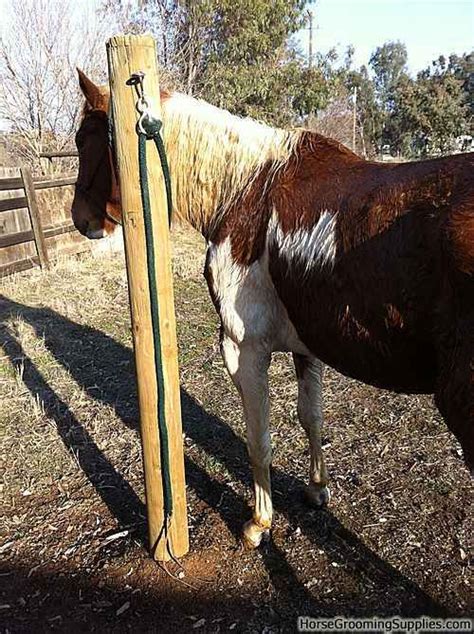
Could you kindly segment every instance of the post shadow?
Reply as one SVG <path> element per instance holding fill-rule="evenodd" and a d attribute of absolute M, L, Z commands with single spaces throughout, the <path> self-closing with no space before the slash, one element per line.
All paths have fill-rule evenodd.
<path fill-rule="evenodd" d="M 38 336 L 44 336 L 45 345 L 54 357 L 65 367 L 92 398 L 115 408 L 117 414 L 127 426 L 136 428 L 137 413 L 132 351 L 99 330 L 70 321 L 49 308 L 36 308 L 13 302 L 0 296 L 0 313 L 18 314 L 32 326 Z M 435 601 L 413 582 L 377 555 L 340 522 L 329 510 L 310 513 L 289 495 L 304 484 L 298 479 L 291 477 L 277 469 L 272 469 L 275 509 L 285 515 L 290 522 L 297 521 L 301 529 L 316 546 L 324 550 L 332 561 L 345 566 L 356 578 L 365 579 L 374 584 L 380 584 L 388 590 L 402 588 L 407 596 L 402 613 L 410 616 L 425 614 L 444 616 L 449 612 Z M 186 434 L 205 451 L 219 460 L 234 477 L 247 485 L 251 480 L 245 443 L 232 429 L 219 418 L 206 412 L 193 397 L 182 390 L 183 425 Z M 246 503 L 228 487 L 211 478 L 191 458 L 185 458 L 187 482 L 203 500 L 220 513 L 234 535 L 238 535 L 243 517 L 249 513 Z M 298 598 L 312 607 L 312 612 L 338 614 L 334 605 L 315 604 L 314 599 L 300 583 L 284 555 L 273 544 L 264 553 L 264 561 L 270 574 L 276 559 L 297 589 Z M 39 387 L 33 381 L 29 390 L 45 399 L 42 390 L 52 399 L 51 389 L 39 375 Z M 230 506 L 217 508 L 217 502 L 224 494 L 231 502 Z M 136 499 L 136 494 L 120 487 L 125 500 Z M 395 608 L 380 606 L 379 614 L 393 614 Z M 120 522 L 123 509 L 113 508 L 104 500 Z M 367 614 L 363 605 L 355 608 L 353 614 Z M 61 409 L 67 413 L 67 406 L 60 401 Z M 89 462 L 82 467 L 86 470 L 92 468 Z M 286 583 L 284 587 L 287 593 L 290 584 Z M 143 504 L 139 515 L 144 515 Z M 56 421 L 61 435 L 60 422 Z"/>
<path fill-rule="evenodd" d="M 71 411 L 67 405 L 56 393 L 44 378 L 18 342 L 2 322 L 8 314 L 21 315 L 37 332 L 35 318 L 47 316 L 47 321 L 56 331 L 57 319 L 70 323 L 73 332 L 82 327 L 69 321 L 48 309 L 32 309 L 25 306 L 20 310 L 21 306 L 0 296 L 0 343 L 15 370 L 22 372 L 22 380 L 32 396 L 39 399 L 44 405 L 46 415 L 55 422 L 58 433 L 67 450 L 75 456 L 80 467 L 111 513 L 119 523 L 120 528 L 130 528 L 135 537 L 143 546 L 147 548 L 146 522 L 146 508 L 131 486 L 115 469 Z M 220 513 L 235 538 L 239 539 L 242 516 L 248 511 L 246 502 L 227 486 L 213 479 L 189 457 L 185 456 L 185 464 L 187 484 L 192 487 L 198 497 Z M 292 596 L 295 603 L 308 605 L 308 610 L 313 611 L 318 609 L 312 596 L 299 582 L 293 570 L 277 547 L 273 547 L 271 554 L 266 553 L 266 558 L 280 559 L 279 569 L 284 570 L 286 579 L 291 580 Z M 217 507 L 225 494 L 231 501 L 232 515 L 223 515 Z M 129 425 L 136 429 L 136 419 L 127 418 Z M 96 398 L 97 385 L 92 384 L 92 397 Z M 130 356 L 132 352 L 121 346 L 126 355 Z M 15 310 L 4 312 L 6 304 Z M 80 364 L 81 374 L 83 368 L 89 366 Z M 134 387 L 134 380 L 127 382 Z"/>
<path fill-rule="evenodd" d="M 80 467 L 111 513 L 122 527 L 133 527 L 137 537 L 144 544 L 146 540 L 144 526 L 146 514 L 145 506 L 128 482 L 117 472 L 101 450 L 96 445 L 90 435 L 79 422 L 68 406 L 55 392 L 41 374 L 18 342 L 5 327 L 0 327 L 0 343 L 14 368 L 22 374 L 22 380 L 32 396 L 44 404 L 45 414 L 55 423 L 59 435 L 67 451 L 75 457 Z"/>

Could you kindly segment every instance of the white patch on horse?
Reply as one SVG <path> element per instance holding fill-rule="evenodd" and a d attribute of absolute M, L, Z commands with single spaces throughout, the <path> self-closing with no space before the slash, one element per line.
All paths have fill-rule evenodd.
<path fill-rule="evenodd" d="M 284 234 L 279 224 L 272 218 L 270 229 L 271 237 L 278 247 L 280 254 L 286 258 L 289 263 L 293 262 L 304 266 L 304 273 L 309 274 L 315 267 L 333 266 L 336 255 L 336 230 L 337 213 L 332 214 L 326 209 L 320 216 L 317 222 L 312 228 L 306 229 L 301 228 L 291 233 Z"/>
<path fill-rule="evenodd" d="M 218 245 L 209 244 L 209 266 L 212 274 L 213 288 L 220 307 L 220 315 L 225 332 L 235 343 L 253 342 L 266 348 L 270 352 L 278 350 L 292 351 L 307 354 L 308 350 L 300 340 L 284 306 L 278 296 L 268 271 L 268 248 L 264 252 L 261 258 L 249 266 L 237 264 L 232 257 L 230 237 Z"/>
<path fill-rule="evenodd" d="M 231 239 L 227 239 L 219 245 L 209 244 L 207 264 L 209 268 L 212 291 L 218 303 L 223 329 L 221 350 L 225 365 L 242 398 L 247 428 L 247 444 L 254 477 L 255 493 L 255 507 L 252 519 L 244 525 L 244 539 L 249 546 L 256 547 L 270 527 L 272 519 L 272 507 L 270 477 L 271 443 L 269 428 L 269 404 L 268 371 L 272 352 L 278 350 L 290 350 L 306 356 L 310 353 L 300 340 L 274 287 L 268 269 L 268 247 L 261 258 L 250 265 L 241 265 L 235 262 L 232 256 Z"/>

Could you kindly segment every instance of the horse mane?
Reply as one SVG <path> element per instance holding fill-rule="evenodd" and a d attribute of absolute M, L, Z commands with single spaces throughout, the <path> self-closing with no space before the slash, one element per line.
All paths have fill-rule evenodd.
<path fill-rule="evenodd" d="M 263 167 L 268 175 L 266 187 L 270 185 L 278 171 L 284 166 L 294 151 L 304 131 L 276 129 L 252 119 L 239 117 L 200 100 L 178 93 L 173 93 L 162 100 L 165 143 L 172 171 L 172 176 L 175 212 L 178 219 L 189 221 L 193 226 L 209 235 L 214 227 L 220 222 L 228 209 L 251 188 Z"/>

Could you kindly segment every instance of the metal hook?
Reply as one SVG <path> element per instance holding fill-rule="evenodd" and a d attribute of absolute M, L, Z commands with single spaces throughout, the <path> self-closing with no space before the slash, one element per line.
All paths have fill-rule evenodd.
<path fill-rule="evenodd" d="M 144 91 L 143 86 L 145 74 L 143 71 L 137 71 L 131 75 L 129 79 L 126 81 L 126 85 L 134 86 L 138 97 L 144 96 Z"/>
<path fill-rule="evenodd" d="M 144 127 L 143 126 L 144 120 L 145 122 L 148 118 L 149 120 L 149 115 L 147 111 L 143 111 L 137 123 L 138 131 L 146 136 L 148 136 L 146 131 Z"/>
<path fill-rule="evenodd" d="M 130 76 L 130 78 L 126 81 L 126 85 L 133 86 L 137 95 L 138 99 L 136 106 L 137 111 L 141 114 L 145 113 L 149 108 L 149 104 L 145 96 L 144 85 L 144 81 L 145 73 L 142 71 L 138 71 L 134 73 Z"/>
<path fill-rule="evenodd" d="M 153 124 L 157 120 L 151 115 L 149 103 L 145 97 L 144 82 L 145 73 L 142 71 L 137 71 L 131 75 L 126 84 L 134 87 L 136 93 L 138 98 L 135 106 L 140 116 L 137 122 L 137 127 L 140 133 L 145 135 L 148 138 L 152 138 L 146 128 Z"/>

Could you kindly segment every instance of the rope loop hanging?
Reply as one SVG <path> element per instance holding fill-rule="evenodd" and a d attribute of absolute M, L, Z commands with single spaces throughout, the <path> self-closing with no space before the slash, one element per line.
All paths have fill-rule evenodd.
<path fill-rule="evenodd" d="M 162 122 L 152 115 L 143 88 L 144 72 L 132 74 L 127 84 L 135 87 L 138 97 L 136 108 L 140 115 L 136 128 L 138 139 L 139 178 L 144 220 L 148 277 L 152 323 L 155 368 L 158 397 L 157 410 L 157 422 L 159 431 L 161 472 L 163 495 L 164 525 L 163 530 L 167 533 L 169 521 L 173 512 L 173 504 L 170 463 L 169 441 L 165 410 L 165 396 L 159 313 L 159 302 L 156 278 L 156 269 L 155 246 L 153 238 L 153 221 L 151 211 L 147 164 L 147 152 L 146 144 L 147 140 L 153 140 L 159 156 L 166 189 L 168 225 L 171 221 L 172 201 L 170 173 L 163 141 L 160 131 L 162 127 Z"/>

